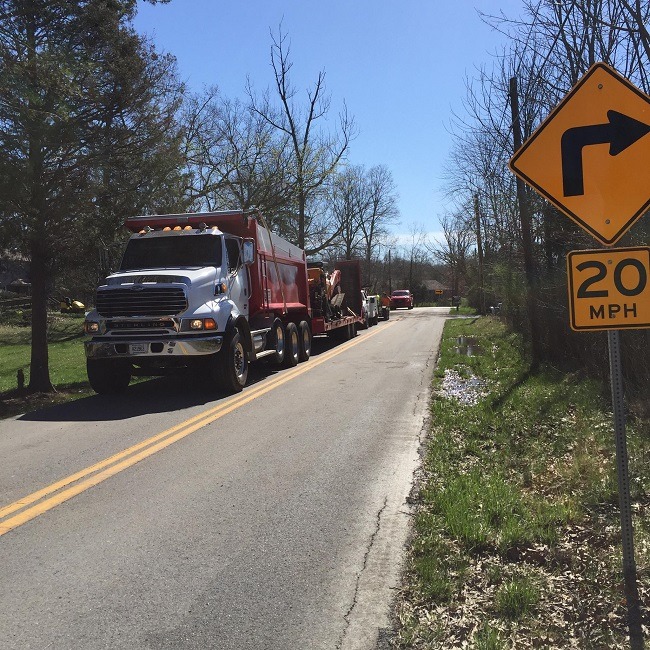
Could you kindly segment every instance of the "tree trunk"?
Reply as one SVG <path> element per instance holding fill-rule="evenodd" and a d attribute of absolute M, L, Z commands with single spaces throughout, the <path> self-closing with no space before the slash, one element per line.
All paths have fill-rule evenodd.
<path fill-rule="evenodd" d="M 531 221 L 523 181 L 517 176 L 516 184 L 521 224 L 525 272 L 527 287 L 526 299 L 531 341 L 532 361 L 530 370 L 537 371 L 541 360 L 541 340 L 537 315 L 536 302 L 537 295 L 533 253 L 533 247 Z M 514 76 L 510 81 L 510 92 L 512 120 L 514 143 L 514 153 L 518 151 L 522 144 L 522 139 L 518 100 L 517 80 Z"/>
<path fill-rule="evenodd" d="M 298 226 L 298 239 L 297 246 L 304 250 L 305 248 L 305 215 L 306 199 L 302 187 L 299 187 L 298 194 L 298 217 L 299 221 Z"/>
<path fill-rule="evenodd" d="M 28 389 L 33 392 L 54 392 L 55 390 L 50 380 L 47 335 L 47 303 L 49 275 L 49 265 L 46 250 L 41 240 L 31 240 L 31 263 L 30 267 L 31 273 L 32 297 L 32 332 L 30 378 Z"/>
<path fill-rule="evenodd" d="M 483 270 L 484 260 L 482 238 L 480 214 L 479 196 L 477 192 L 474 196 L 474 208 L 476 231 L 478 266 L 479 299 L 480 311 L 481 315 L 485 315 L 486 311 Z"/>

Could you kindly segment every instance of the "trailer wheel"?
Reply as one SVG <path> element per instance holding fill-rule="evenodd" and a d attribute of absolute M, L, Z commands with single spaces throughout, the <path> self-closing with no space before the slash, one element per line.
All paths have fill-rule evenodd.
<path fill-rule="evenodd" d="M 215 359 L 217 380 L 221 388 L 231 393 L 236 393 L 241 391 L 246 384 L 248 372 L 248 360 L 241 336 L 237 328 L 233 328 L 225 339 L 221 351 L 217 354 Z"/>
<path fill-rule="evenodd" d="M 91 386 L 94 391 L 99 394 L 116 394 L 125 391 L 130 382 L 131 376 L 131 365 L 124 360 L 118 359 L 86 359 L 88 380 Z"/>
<path fill-rule="evenodd" d="M 286 367 L 293 367 L 297 365 L 300 359 L 300 349 L 301 343 L 298 329 L 294 323 L 291 322 L 286 325 L 286 340 L 287 346 L 285 352 L 285 358 L 284 363 Z"/>
<path fill-rule="evenodd" d="M 299 325 L 299 360 L 302 362 L 306 361 L 310 358 L 311 354 L 312 338 L 311 331 L 307 322 L 302 320 Z"/>
<path fill-rule="evenodd" d="M 271 338 L 270 346 L 275 348 L 275 354 L 270 357 L 272 365 L 279 366 L 283 365 L 285 354 L 285 341 L 286 343 L 284 325 L 280 319 L 275 319 L 271 330 L 269 334 Z"/>

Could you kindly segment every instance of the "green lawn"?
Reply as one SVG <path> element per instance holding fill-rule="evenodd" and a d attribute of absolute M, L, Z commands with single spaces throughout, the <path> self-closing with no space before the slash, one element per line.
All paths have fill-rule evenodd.
<path fill-rule="evenodd" d="M 49 363 L 51 380 L 55 386 L 68 386 L 87 383 L 83 342 L 83 317 L 63 315 L 51 316 L 48 335 L 49 341 Z M 26 385 L 28 385 L 31 348 L 30 346 L 31 330 L 29 326 L 0 325 L 0 393 L 17 388 L 17 371 L 23 369 Z"/>
<path fill-rule="evenodd" d="M 31 394 L 24 390 L 19 392 L 17 374 L 21 369 L 24 376 L 24 386 L 28 387 L 31 350 L 31 328 L 22 322 L 24 318 L 21 314 L 12 314 L 11 318 L 4 318 L 4 324 L 0 324 L 0 418 L 16 415 L 93 394 L 87 381 L 83 340 L 83 316 L 75 315 L 51 314 L 49 318 L 48 331 L 48 347 L 50 378 L 56 390 L 56 393 L 38 394 Z"/>

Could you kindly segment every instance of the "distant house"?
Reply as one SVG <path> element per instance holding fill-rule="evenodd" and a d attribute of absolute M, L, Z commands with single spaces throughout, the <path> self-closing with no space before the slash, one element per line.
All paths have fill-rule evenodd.
<path fill-rule="evenodd" d="M 451 287 L 447 286 L 436 280 L 425 280 L 423 283 L 426 289 L 426 302 L 437 302 L 440 300 L 451 300 L 452 294 L 453 292 Z"/>
<path fill-rule="evenodd" d="M 31 290 L 31 285 L 26 279 L 29 273 L 29 265 L 27 261 L 19 255 L 5 250 L 0 250 L 0 289 L 2 289 L 22 294 L 29 294 Z"/>
<path fill-rule="evenodd" d="M 27 296 L 31 295 L 31 283 L 27 282 L 20 278 L 13 281 L 6 285 L 7 290 L 11 292 L 15 293 L 21 296 Z"/>

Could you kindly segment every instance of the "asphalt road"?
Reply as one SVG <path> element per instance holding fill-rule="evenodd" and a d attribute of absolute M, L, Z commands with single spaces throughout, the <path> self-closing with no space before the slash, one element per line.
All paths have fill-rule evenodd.
<path fill-rule="evenodd" d="M 251 383 L 238 397 L 217 396 L 202 388 L 197 378 L 166 378 L 132 386 L 120 399 L 98 396 L 4 421 L 0 421 L 0 648 L 156 648 L 288 650 L 375 649 L 389 623 L 389 603 L 398 581 L 409 516 L 407 502 L 427 413 L 427 398 L 446 310 L 417 309 L 392 312 L 391 318 L 346 343 L 315 342 L 313 358 L 294 369 L 272 372 L 265 367 L 252 372 Z"/>

